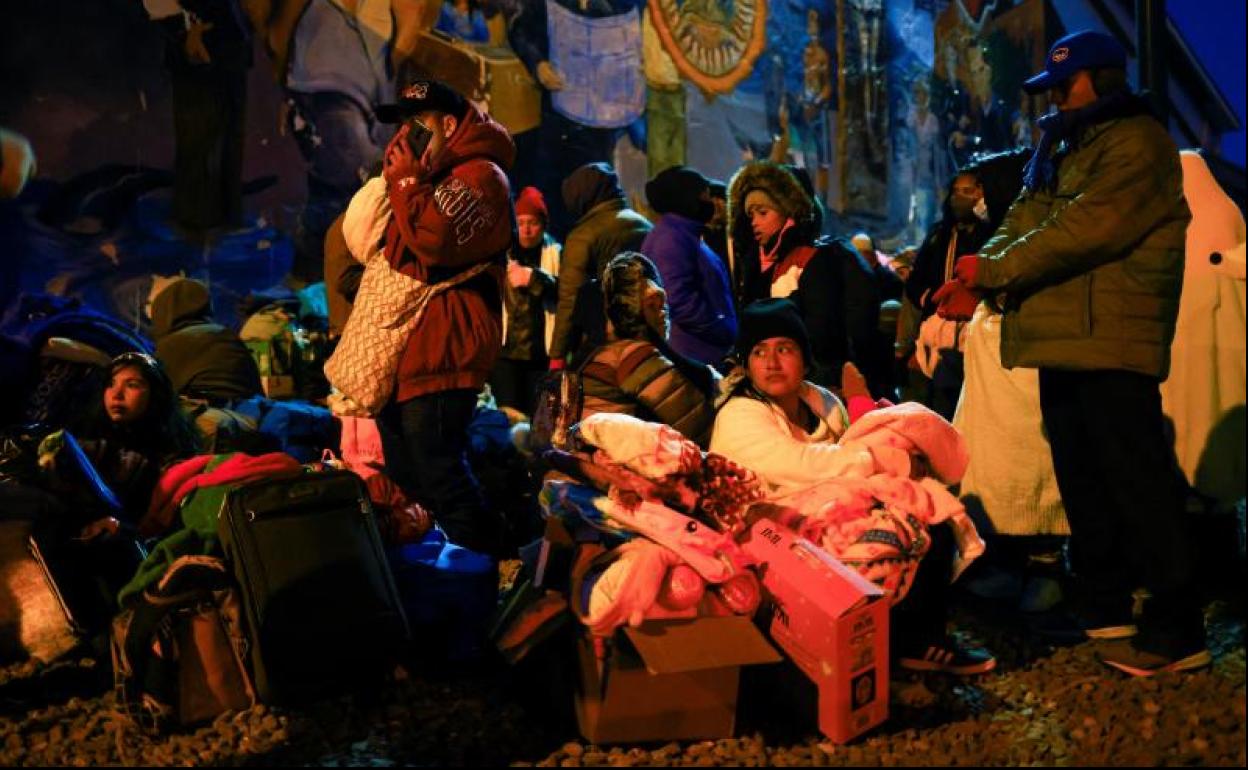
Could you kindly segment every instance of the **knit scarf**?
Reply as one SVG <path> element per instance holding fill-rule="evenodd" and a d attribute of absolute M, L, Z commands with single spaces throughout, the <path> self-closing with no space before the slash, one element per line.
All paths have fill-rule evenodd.
<path fill-rule="evenodd" d="M 785 233 L 796 224 L 794 218 L 788 218 L 785 223 L 772 242 L 770 249 L 765 248 L 764 244 L 759 244 L 759 252 L 761 272 L 765 274 L 776 262 L 779 256 L 778 252 Z"/>
<path fill-rule="evenodd" d="M 1077 110 L 1051 112 L 1038 119 L 1037 124 L 1043 133 L 1031 158 L 1024 167 L 1024 188 L 1029 192 L 1034 192 L 1042 188 L 1052 190 L 1056 188 L 1059 158 L 1053 158 L 1053 151 L 1065 140 L 1070 149 L 1077 147 L 1080 135 L 1085 128 L 1109 120 L 1150 113 L 1147 102 L 1138 95 L 1124 90 L 1111 93 Z"/>

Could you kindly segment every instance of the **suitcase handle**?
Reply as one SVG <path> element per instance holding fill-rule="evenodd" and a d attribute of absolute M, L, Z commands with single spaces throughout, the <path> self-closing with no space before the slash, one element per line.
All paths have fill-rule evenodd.
<path fill-rule="evenodd" d="M 359 500 L 359 512 L 366 517 L 373 514 L 373 510 L 367 499 Z M 282 515 L 297 515 L 301 513 L 303 509 L 299 508 L 294 509 L 276 510 L 270 514 L 276 517 L 282 517 Z M 262 515 L 257 513 L 255 508 L 248 508 L 242 513 L 246 513 L 248 522 L 254 522 Z"/>
<path fill-rule="evenodd" d="M 316 495 L 320 491 L 315 483 L 307 482 L 297 483 L 287 486 L 287 497 L 292 500 L 298 500 Z"/>

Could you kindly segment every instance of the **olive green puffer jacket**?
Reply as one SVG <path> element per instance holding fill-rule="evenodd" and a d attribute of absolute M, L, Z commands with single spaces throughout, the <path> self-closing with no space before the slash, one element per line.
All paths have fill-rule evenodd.
<path fill-rule="evenodd" d="M 1089 370 L 1101 369 L 1124 370 L 1166 378 L 1182 281 L 1185 233 L 1190 213 L 1182 191 L 1182 175 L 1177 148 L 1161 124 L 1151 116 L 1138 114 L 1092 124 L 1081 131 L 1079 144 L 1060 160 L 1056 190 L 1024 191 L 1009 210 L 1002 225 L 981 251 L 975 286 L 997 293 L 1004 309 L 1001 352 L 1004 366 Z"/>

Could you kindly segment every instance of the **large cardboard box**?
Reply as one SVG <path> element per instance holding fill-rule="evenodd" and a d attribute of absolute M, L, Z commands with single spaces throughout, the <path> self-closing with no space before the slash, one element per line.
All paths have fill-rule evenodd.
<path fill-rule="evenodd" d="M 579 687 L 574 700 L 581 734 L 595 744 L 721 738 L 733 736 L 741 665 L 779 662 L 780 656 L 747 617 L 729 616 L 670 621 L 650 621 L 637 628 L 626 628 L 611 638 L 604 658 L 596 654 L 594 641 L 587 633 L 578 640 Z"/>
<path fill-rule="evenodd" d="M 758 573 L 772 613 L 767 625 L 772 640 L 818 688 L 818 724 L 821 732 L 836 743 L 845 743 L 888 718 L 888 605 L 883 590 L 829 555 L 826 551 L 770 519 L 758 519 L 742 539 L 742 548 L 758 561 Z"/>

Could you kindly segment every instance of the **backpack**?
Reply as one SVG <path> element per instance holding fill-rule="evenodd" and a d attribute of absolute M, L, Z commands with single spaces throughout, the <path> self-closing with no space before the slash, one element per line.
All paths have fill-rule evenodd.
<path fill-rule="evenodd" d="M 307 330 L 279 302 L 264 307 L 249 317 L 238 333 L 256 362 L 265 396 L 274 399 L 288 399 L 301 397 L 312 384 L 310 374 L 318 354 Z"/>
<path fill-rule="evenodd" d="M 249 644 L 243 630 L 241 600 L 230 572 L 221 558 L 195 555 L 181 557 L 172 562 L 159 582 L 147 589 L 114 619 L 110 644 L 117 701 L 132 719 L 149 730 L 159 731 L 176 724 L 187 726 L 209 721 L 225 711 L 248 709 L 256 703 L 256 693 L 246 665 Z"/>

